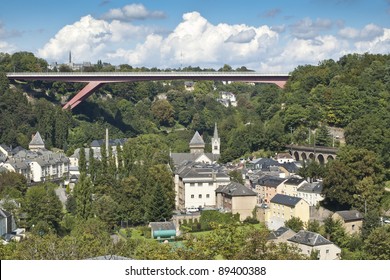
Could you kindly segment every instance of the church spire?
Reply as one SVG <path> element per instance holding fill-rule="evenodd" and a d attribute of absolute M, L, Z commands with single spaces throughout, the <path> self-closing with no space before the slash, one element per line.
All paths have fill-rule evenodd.
<path fill-rule="evenodd" d="M 211 145 L 212 143 L 212 154 L 217 155 L 221 154 L 220 153 L 220 139 L 218 135 L 217 124 L 218 123 L 215 123 L 214 134 L 212 138 Z"/>

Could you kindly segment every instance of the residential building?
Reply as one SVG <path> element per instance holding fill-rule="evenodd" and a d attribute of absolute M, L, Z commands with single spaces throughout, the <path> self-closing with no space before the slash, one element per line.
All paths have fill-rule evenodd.
<path fill-rule="evenodd" d="M 233 214 L 239 214 L 241 221 L 253 216 L 253 212 L 256 206 L 257 202 L 257 195 L 255 192 L 241 184 L 236 182 L 232 182 L 227 185 L 223 185 L 219 186 L 216 190 L 216 204 L 217 208 L 222 208 L 223 210 L 231 212 Z"/>
<path fill-rule="evenodd" d="M 308 202 L 309 206 L 317 206 L 325 198 L 323 194 L 322 193 L 323 187 L 323 183 L 321 182 L 316 182 L 310 183 L 306 182 L 303 184 L 299 186 L 297 190 L 297 196 L 302 198 Z"/>
<path fill-rule="evenodd" d="M 280 164 L 276 161 L 270 158 L 257 158 L 259 159 L 254 159 L 249 162 L 246 164 L 246 168 L 254 170 L 270 171 L 273 167 L 275 167 L 277 171 L 280 168 L 278 168 Z"/>
<path fill-rule="evenodd" d="M 295 159 L 288 153 L 278 153 L 276 156 L 276 161 L 280 164 L 286 163 L 290 163 L 295 162 Z"/>
<path fill-rule="evenodd" d="M 15 172 L 23 175 L 29 183 L 35 182 L 52 181 L 61 181 L 69 177 L 69 160 L 64 153 L 56 153 L 45 149 L 45 145 L 38 131 L 33 137 L 29 145 L 30 150 L 28 150 L 17 148 L 12 151 L 12 156 L 8 157 L 6 161 L 1 166 L 11 172 Z"/>
<path fill-rule="evenodd" d="M 233 106 L 233 107 L 237 107 L 237 100 L 235 95 L 231 92 L 220 91 L 220 97 L 216 100 L 226 107 Z"/>
<path fill-rule="evenodd" d="M 360 233 L 361 229 L 363 225 L 363 216 L 359 211 L 355 210 L 348 210 L 346 211 L 338 211 L 333 214 L 332 217 L 335 220 L 340 220 L 347 233 L 352 234 L 356 233 Z"/>
<path fill-rule="evenodd" d="M 297 197 L 290 196 L 282 194 L 277 194 L 270 200 L 270 216 L 268 222 L 267 221 L 268 228 L 272 229 L 276 229 L 284 225 L 285 221 L 289 220 L 294 217 L 301 219 L 306 224 L 309 220 L 310 216 L 309 205 L 304 199 Z"/>
<path fill-rule="evenodd" d="M 305 183 L 307 183 L 307 181 L 303 179 L 296 177 L 290 177 L 289 179 L 285 180 L 278 191 L 278 193 L 290 196 L 298 197 L 298 188 L 304 184 Z"/>
<path fill-rule="evenodd" d="M 258 203 L 266 203 L 266 204 L 270 203 L 271 199 L 277 194 L 277 190 L 278 188 L 286 179 L 278 177 L 272 176 L 264 176 L 260 178 L 259 178 L 256 184 L 255 185 L 255 190 L 258 195 Z"/>
<path fill-rule="evenodd" d="M 1 237 L 5 237 L 5 235 L 9 234 L 16 229 L 16 225 L 14 220 L 12 214 L 2 209 L 0 209 L 0 235 Z"/>
<path fill-rule="evenodd" d="M 216 195 L 215 190 L 222 185 L 226 185 L 230 183 L 230 178 L 222 167 L 216 164 L 211 164 L 192 162 L 184 162 L 175 169 L 175 177 L 174 177 L 176 196 L 176 209 L 180 210 L 184 210 L 189 208 L 206 207 L 206 206 L 215 207 L 216 203 Z"/>
<path fill-rule="evenodd" d="M 290 238 L 289 237 L 288 242 L 298 247 L 305 256 L 312 257 L 316 253 L 319 260 L 340 260 L 341 249 L 333 243 L 325 238 L 321 235 L 317 233 L 312 232 L 303 230 L 301 230 Z"/>

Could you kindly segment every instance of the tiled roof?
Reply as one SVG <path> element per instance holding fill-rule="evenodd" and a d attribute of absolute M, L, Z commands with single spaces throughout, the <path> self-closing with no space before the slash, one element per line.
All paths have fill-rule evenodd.
<path fill-rule="evenodd" d="M 289 178 L 286 182 L 285 180 L 285 184 L 298 186 L 299 185 L 304 181 L 305 181 L 304 179 L 293 177 Z"/>
<path fill-rule="evenodd" d="M 321 194 L 322 192 L 323 186 L 322 182 L 316 182 L 314 183 L 305 183 L 297 189 L 297 191 L 302 192 L 310 193 L 314 193 Z"/>

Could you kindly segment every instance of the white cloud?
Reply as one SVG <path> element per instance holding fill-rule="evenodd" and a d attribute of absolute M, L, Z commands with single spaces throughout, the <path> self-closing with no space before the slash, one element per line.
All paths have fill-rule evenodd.
<path fill-rule="evenodd" d="M 112 20 L 114 19 L 124 21 L 143 20 L 149 18 L 165 18 L 165 16 L 164 12 L 160 11 L 150 11 L 146 9 L 144 5 L 140 4 L 131 4 L 118 9 L 112 9 L 107 13 L 103 16 L 103 19 Z"/>
<path fill-rule="evenodd" d="M 259 61 L 260 55 L 264 56 L 267 50 L 278 42 L 278 34 L 267 26 L 256 27 L 244 25 L 234 25 L 222 24 L 214 25 L 210 23 L 197 12 L 183 14 L 183 21 L 166 37 L 155 35 L 148 37 L 144 44 L 140 44 L 133 50 L 125 51 L 122 49 L 109 55 L 116 58 L 125 55 L 126 63 L 151 66 L 162 65 L 168 67 L 177 67 L 181 64 L 186 65 L 202 65 L 205 67 L 219 67 L 225 63 L 236 65 L 247 65 L 255 60 Z M 144 55 L 145 51 L 153 56 L 153 60 Z M 146 58 L 143 60 L 139 59 L 142 57 Z M 160 59 L 158 62 L 154 59 Z"/>
<path fill-rule="evenodd" d="M 348 27 L 344 28 L 339 31 L 339 35 L 343 38 L 355 40 L 366 41 L 371 41 L 378 37 L 383 36 L 384 34 L 384 28 L 378 26 L 374 24 L 369 24 L 364 27 L 364 28 L 360 30 Z"/>
<path fill-rule="evenodd" d="M 109 21 L 95 18 L 89 15 L 70 25 L 64 27 L 45 45 L 38 51 L 37 55 L 50 61 L 62 62 L 67 60 L 68 52 L 72 50 L 72 56 L 76 62 L 101 60 L 115 64 L 127 63 L 134 66 L 140 66 L 164 68 L 176 68 L 182 66 L 190 66 L 210 67 L 217 69 L 228 63 L 234 68 L 242 66 L 262 72 L 285 72 L 292 71 L 297 65 L 308 64 L 316 64 L 322 60 L 331 58 L 336 59 L 347 53 L 358 52 L 388 53 L 390 46 L 390 29 L 384 29 L 372 24 L 366 26 L 360 30 L 349 28 L 342 28 L 338 34 L 327 34 L 323 31 L 331 28 L 332 22 L 325 20 L 303 20 L 297 29 L 287 28 L 276 29 L 265 25 L 261 26 L 250 26 L 243 24 L 213 24 L 196 12 L 191 12 L 183 15 L 182 21 L 169 33 L 163 34 L 153 27 L 149 27 L 116 20 Z M 0 43 L 0 51 L 11 46 Z"/>
<path fill-rule="evenodd" d="M 134 44 L 137 40 L 144 39 L 147 34 L 152 30 L 141 26 L 136 26 L 129 23 L 123 23 L 115 20 L 110 23 L 104 20 L 96 19 L 89 15 L 83 17 L 72 25 L 68 25 L 64 27 L 42 48 L 38 50 L 38 55 L 43 58 L 56 61 L 62 61 L 66 58 L 69 51 L 72 51 L 72 56 L 76 59 L 84 61 L 92 61 L 103 58 L 106 52 L 118 44 Z"/>

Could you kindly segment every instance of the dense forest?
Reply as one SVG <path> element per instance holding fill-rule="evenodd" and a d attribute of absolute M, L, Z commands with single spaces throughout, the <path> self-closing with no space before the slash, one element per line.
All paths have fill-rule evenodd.
<path fill-rule="evenodd" d="M 132 226 L 143 225 L 149 220 L 169 218 L 173 208 L 172 180 L 166 165 L 169 161 L 169 152 L 187 152 L 190 139 L 197 130 L 209 144 L 216 122 L 221 140 L 221 164 L 252 156 L 269 156 L 284 149 L 288 143 L 325 146 L 335 145 L 341 146 L 337 159 L 325 167 L 312 165 L 302 168 L 305 177 L 322 177 L 324 181 L 325 207 L 335 209 L 357 209 L 368 213 L 362 237 L 347 238 L 330 220 L 323 231 L 336 232 L 331 240 L 345 249 L 345 258 L 383 258 L 382 252 L 372 252 L 374 243 L 390 236 L 389 230 L 378 228 L 380 210 L 390 210 L 390 197 L 383 192 L 385 184 L 390 178 L 390 55 L 352 54 L 341 57 L 338 61 L 330 60 L 321 61 L 317 66 L 308 65 L 296 67 L 284 89 L 268 84 L 225 83 L 208 81 L 195 81 L 194 91 L 186 91 L 183 81 L 146 82 L 107 84 L 72 111 L 62 110 L 62 105 L 85 85 L 77 83 L 8 81 L 5 73 L 16 71 L 49 71 L 47 62 L 27 52 L 0 55 L 0 144 L 27 147 L 33 133 L 39 131 L 45 140 L 46 147 L 62 149 L 70 156 L 76 148 L 88 147 L 93 139 L 103 139 L 107 127 L 111 138 L 130 138 L 119 154 L 119 167 L 108 159 L 86 165 L 83 148 L 80 155 L 80 180 L 69 197 L 65 212 L 54 194 L 54 186 L 49 184 L 27 188 L 22 175 L 5 173 L 0 176 L 0 196 L 21 199 L 23 211 L 30 213 L 24 220 L 26 226 L 32 229 L 34 236 L 25 242 L 9 247 L 0 247 L 0 258 L 84 258 L 100 254 L 114 253 L 135 258 L 192 258 L 205 259 L 221 255 L 225 258 L 300 258 L 292 248 L 264 247 L 264 252 L 250 251 L 253 247 L 246 241 L 252 238 L 261 246 L 265 245 L 266 233 L 247 229 L 233 232 L 244 250 L 224 249 L 223 240 L 218 239 L 221 233 L 233 231 L 235 227 L 219 228 L 208 240 L 221 249 L 205 255 L 204 246 L 190 237 L 187 241 L 191 250 L 171 252 L 168 247 L 161 247 L 140 241 L 114 245 L 109 242 L 109 234 L 120 220 L 127 220 Z M 100 62 L 84 71 L 166 71 L 161 69 L 134 68 L 129 65 L 114 66 Z M 237 107 L 226 107 L 217 101 L 221 91 L 233 92 L 237 98 Z M 227 64 L 220 69 L 202 69 L 198 67 L 187 67 L 176 71 L 251 71 L 243 67 L 234 70 Z M 343 128 L 345 132 L 345 143 L 335 143 L 329 132 L 329 127 Z M 59 71 L 70 71 L 68 66 L 60 66 Z M 147 194 L 142 186 L 151 186 Z M 50 250 L 50 244 L 55 244 L 56 250 Z M 212 149 L 208 143 L 206 150 Z"/>

